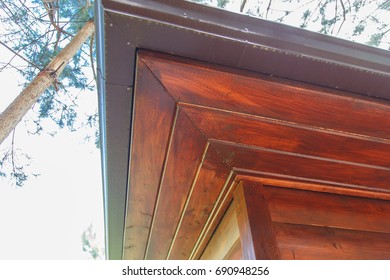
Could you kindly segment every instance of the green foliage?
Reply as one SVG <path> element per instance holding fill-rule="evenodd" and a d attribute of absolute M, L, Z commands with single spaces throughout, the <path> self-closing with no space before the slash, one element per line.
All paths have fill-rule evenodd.
<path fill-rule="evenodd" d="M 375 33 L 377 34 L 373 34 L 370 38 L 370 39 L 367 43 L 372 46 L 378 47 L 381 42 L 382 38 L 383 40 L 384 34 L 385 33 Z"/>
<path fill-rule="evenodd" d="M 226 4 L 230 3 L 229 2 L 229 0 L 217 0 L 217 6 L 221 8 L 225 8 Z"/>
<path fill-rule="evenodd" d="M 90 128 L 94 128 L 98 127 L 99 125 L 98 120 L 99 122 L 99 116 L 97 111 L 95 114 L 91 115 L 89 115 L 87 119 L 87 123 L 86 123 Z M 93 137 L 94 137 L 94 143 L 96 147 L 96 148 L 100 149 L 100 136 L 99 129 L 96 129 L 95 128 Z M 90 138 L 91 138 L 91 136 L 87 136 Z"/>
<path fill-rule="evenodd" d="M 26 78 L 26 85 L 51 61 L 89 19 L 93 18 L 93 1 L 83 0 L 72 0 L 62 1 L 54 0 L 44 3 L 40 0 L 21 1 L 7 0 L 0 0 L 0 19 L 7 32 L 0 34 L 0 40 L 31 63 L 23 67 L 18 67 L 18 71 Z M 58 79 L 57 84 L 50 87 L 38 100 L 39 111 L 38 118 L 49 118 L 56 122 L 59 127 L 67 127 L 72 130 L 74 121 L 76 117 L 74 104 L 62 104 L 64 100 L 52 97 L 71 88 L 86 90 L 92 90 L 94 86 L 85 75 L 85 67 L 90 67 L 90 58 L 95 56 L 94 45 L 90 54 L 90 44 L 84 44 L 64 70 L 62 74 Z M 59 113 L 57 117 L 52 117 L 52 113 Z"/>
<path fill-rule="evenodd" d="M 386 0 L 323 0 L 319 1 L 307 0 L 247 0 L 245 6 L 244 12 L 251 15 L 270 20 L 284 23 L 329 35 L 337 36 L 354 41 L 371 45 L 379 48 L 390 49 L 390 40 L 389 36 L 390 20 L 390 1 Z M 223 2 L 223 8 L 228 8 L 232 11 L 238 12 L 242 1 L 232 0 L 227 0 Z M 215 6 L 222 7 L 219 0 L 192 0 L 195 2 Z"/>
<path fill-rule="evenodd" d="M 34 79 L 39 72 L 60 52 L 87 21 L 94 17 L 94 9 L 93 0 L 69 0 L 65 1 L 59 0 L 0 0 L 0 43 L 13 51 L 15 55 L 9 61 L 0 61 L 0 72 L 9 69 L 16 69 L 25 79 L 24 86 Z M 95 55 L 95 48 L 93 40 L 85 43 L 65 68 L 57 81 L 40 96 L 37 103 L 33 108 L 35 115 L 33 122 L 37 128 L 28 132 L 36 135 L 45 131 L 52 135 L 56 133 L 57 128 L 67 128 L 72 132 L 83 126 L 90 127 L 94 135 L 98 135 L 97 116 L 94 124 L 88 124 L 85 114 L 81 114 L 77 102 L 78 97 L 82 92 L 94 90 L 95 82 L 91 73 L 91 61 L 93 62 Z M 17 186 L 21 186 L 31 175 L 27 170 L 26 156 L 16 149 L 12 147 L 5 148 L 0 154 L 0 178 L 9 177 Z M 56 124 L 55 128 L 50 122 Z"/>
<path fill-rule="evenodd" d="M 11 184 L 21 188 L 25 182 L 29 179 L 30 175 L 37 176 L 39 174 L 30 174 L 26 171 L 31 162 L 31 158 L 26 154 L 21 152 L 21 150 L 14 147 L 14 141 L 11 146 L 1 153 L 2 155 L 0 158 L 0 177 L 3 179 L 9 178 L 11 180 Z M 9 174 L 3 171 L 10 170 Z"/>
<path fill-rule="evenodd" d="M 390 1 L 386 0 L 382 0 L 384 1 L 383 3 L 380 7 L 380 9 L 388 11 L 390 11 Z"/>
<path fill-rule="evenodd" d="M 356 25 L 354 30 L 352 36 L 360 35 L 364 32 L 366 25 L 363 23 L 359 23 L 361 24 Z"/>
<path fill-rule="evenodd" d="M 93 226 L 91 224 L 82 234 L 81 238 L 82 242 L 82 247 L 83 251 L 89 253 L 93 260 L 94 259 L 104 259 L 104 250 L 98 246 L 98 242 L 96 240 L 96 234 L 93 230 Z"/>

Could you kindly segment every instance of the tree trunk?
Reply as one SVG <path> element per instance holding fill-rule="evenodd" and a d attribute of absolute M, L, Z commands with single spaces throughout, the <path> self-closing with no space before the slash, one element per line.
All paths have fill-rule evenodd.
<path fill-rule="evenodd" d="M 72 39 L 66 47 L 41 71 L 38 74 L 34 79 L 15 99 L 4 111 L 0 116 L 0 145 L 21 120 L 23 117 L 36 102 L 45 90 L 51 85 L 55 85 L 57 81 L 57 78 L 71 59 L 81 47 L 88 37 L 92 35 L 95 29 L 93 20 L 89 20 Z"/>

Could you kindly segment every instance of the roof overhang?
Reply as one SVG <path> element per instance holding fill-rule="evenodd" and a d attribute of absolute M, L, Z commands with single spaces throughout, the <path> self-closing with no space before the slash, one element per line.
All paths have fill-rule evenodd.
<path fill-rule="evenodd" d="M 131 135 L 132 107 L 136 54 L 137 49 L 144 49 L 167 53 L 211 63 L 255 72 L 334 89 L 339 89 L 364 98 L 373 98 L 387 102 L 390 98 L 390 59 L 389 52 L 284 25 L 183 1 L 111 0 L 96 1 L 96 12 L 99 78 L 98 83 L 100 116 L 101 122 L 101 139 L 106 228 L 106 249 L 108 259 L 122 259 L 123 241 L 128 180 L 129 151 Z"/>

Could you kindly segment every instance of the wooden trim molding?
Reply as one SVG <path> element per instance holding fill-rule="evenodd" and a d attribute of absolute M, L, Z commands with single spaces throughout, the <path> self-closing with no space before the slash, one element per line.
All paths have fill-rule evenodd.
<path fill-rule="evenodd" d="M 264 195 L 263 187 L 260 183 L 254 182 L 248 182 L 242 181 L 235 190 L 234 195 L 234 202 L 236 206 L 238 223 L 239 227 L 241 244 L 243 252 L 244 259 L 251 260 L 271 260 L 280 259 L 280 254 L 274 233 L 273 226 L 268 206 L 267 201 Z"/>

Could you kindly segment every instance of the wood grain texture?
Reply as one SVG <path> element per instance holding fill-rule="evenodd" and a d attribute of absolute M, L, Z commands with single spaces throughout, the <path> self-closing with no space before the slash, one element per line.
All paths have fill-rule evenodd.
<path fill-rule="evenodd" d="M 202 160 L 202 155 L 205 149 L 207 141 L 193 125 L 186 115 L 179 111 L 172 138 L 172 142 L 165 161 L 165 167 L 161 176 L 161 185 L 159 190 L 155 213 L 151 229 L 145 259 L 165 259 L 167 256 L 177 226 L 191 187 L 196 175 L 196 171 Z"/>
<path fill-rule="evenodd" d="M 390 234 L 360 231 L 325 227 L 279 223 L 274 223 L 274 230 L 280 250 L 282 258 L 287 259 L 362 259 L 368 260 L 381 259 L 390 259 Z"/>
<path fill-rule="evenodd" d="M 362 235 L 349 239 L 358 241 L 362 238 L 377 237 L 381 240 L 367 255 L 373 258 L 386 258 L 387 235 L 389 231 L 390 193 L 390 105 L 376 100 L 363 99 L 352 94 L 262 76 L 165 55 L 140 51 L 137 67 L 132 140 L 129 169 L 128 205 L 126 223 L 124 257 L 130 259 L 194 259 L 211 257 L 210 248 L 218 248 L 218 258 L 315 258 L 320 243 L 330 238 L 323 228 L 335 228 L 336 236 Z M 239 243 L 232 239 L 223 248 L 223 231 L 216 228 L 224 224 L 223 217 L 232 199 L 236 203 L 241 238 Z M 357 251 L 354 241 L 343 240 L 343 248 L 348 248 L 347 253 L 326 249 L 316 257 L 352 258 L 363 252 Z M 299 230 L 313 237 L 313 246 L 295 247 L 288 237 L 299 238 Z M 279 241 L 272 233 L 274 224 L 278 224 L 278 236 L 283 247 L 278 251 Z M 364 252 L 370 249 L 367 242 Z M 272 186 L 262 187 L 263 182 Z M 329 249 L 333 242 L 324 247 Z"/>
<path fill-rule="evenodd" d="M 226 182 L 225 182 L 222 190 L 219 195 L 213 208 L 209 215 L 200 235 L 191 253 L 190 258 L 191 260 L 195 260 L 200 258 L 211 238 L 228 208 L 233 198 L 233 193 L 239 183 L 235 180 L 235 174 L 231 171 Z"/>
<path fill-rule="evenodd" d="M 346 93 L 289 82 L 278 79 L 273 81 L 261 76 L 242 71 L 238 72 L 233 70 L 195 62 L 189 64 L 180 59 L 173 57 L 168 61 L 163 55 L 143 52 L 142 59 L 162 82 L 175 99 L 188 103 L 240 112 L 299 123 L 307 125 L 359 134 L 363 132 L 368 136 L 390 139 L 390 106 L 351 97 Z M 376 129 L 377 124 L 381 124 L 381 129 Z"/>
<path fill-rule="evenodd" d="M 390 201 L 390 193 L 384 192 L 381 190 L 378 191 L 374 190 L 350 188 L 346 188 L 345 186 L 340 186 L 333 184 L 327 184 L 309 181 L 310 179 L 306 178 L 302 178 L 286 176 L 280 176 L 280 174 L 269 174 L 257 172 L 253 175 L 253 171 L 242 171 L 236 170 L 237 174 L 236 179 L 239 180 L 243 180 L 259 182 L 265 185 L 271 186 L 275 186 L 292 189 L 303 190 L 325 193 L 330 193 L 334 194 L 376 199 Z"/>
<path fill-rule="evenodd" d="M 390 233 L 390 204 L 388 201 L 355 197 L 343 195 L 338 195 L 307 191 L 264 186 L 264 190 L 268 199 L 269 210 L 273 221 L 278 222 L 313 225 L 350 229 L 354 230 Z"/>
<path fill-rule="evenodd" d="M 324 159 L 317 159 L 298 154 L 283 153 L 282 151 L 276 151 L 262 148 L 262 147 L 242 145 L 223 141 L 214 141 L 209 144 L 214 147 L 232 168 L 251 170 L 297 177 L 310 178 L 319 182 L 328 182 L 353 187 L 371 190 L 382 190 L 388 192 L 390 191 L 390 171 L 372 167 L 366 167 L 344 163 L 331 161 Z"/>
<path fill-rule="evenodd" d="M 175 105 L 175 101 L 167 94 L 162 86 L 154 77 L 143 63 L 139 62 L 138 66 L 135 105 L 133 123 L 133 135 L 131 153 L 130 172 L 128 194 L 126 228 L 124 250 L 124 259 L 143 259 L 154 209 L 160 178 L 168 143 L 170 133 L 174 119 Z M 160 92 L 165 94 L 155 94 Z"/>
<path fill-rule="evenodd" d="M 223 111 L 211 108 L 182 104 L 183 110 L 196 125 L 206 135 L 210 138 L 223 140 L 231 142 L 277 150 L 310 156 L 314 158 L 326 158 L 330 160 L 346 162 L 353 164 L 370 165 L 387 168 L 390 172 L 390 143 L 384 143 L 373 141 L 376 139 L 360 138 L 356 135 L 344 134 L 338 132 L 319 129 L 312 127 L 308 128 L 298 124 L 278 121 L 271 119 L 228 111 Z"/>
<path fill-rule="evenodd" d="M 274 235 L 272 222 L 267 203 L 261 184 L 249 182 L 242 182 L 238 186 L 234 193 L 234 198 L 233 203 L 235 203 L 236 210 L 240 235 L 240 239 L 243 253 L 243 258 L 248 260 L 271 259 L 280 259 L 280 252 Z"/>
<path fill-rule="evenodd" d="M 230 168 L 224 164 L 219 156 L 213 148 L 209 148 L 203 162 L 200 167 L 199 172 L 193 185 L 190 194 L 187 198 L 187 202 L 184 209 L 182 211 L 182 216 L 177 229 L 177 234 L 172 243 L 172 249 L 168 257 L 170 259 L 188 259 L 211 212 L 214 207 L 218 197 L 222 191 L 225 183 L 228 179 Z"/>
<path fill-rule="evenodd" d="M 233 248 L 235 244 L 239 241 L 239 230 L 236 211 L 235 204 L 231 203 L 214 233 L 203 253 L 200 259 L 207 260 L 211 260 L 232 259 L 236 257 L 237 253 L 237 248 Z"/>

